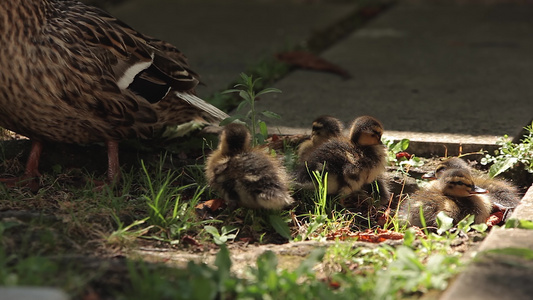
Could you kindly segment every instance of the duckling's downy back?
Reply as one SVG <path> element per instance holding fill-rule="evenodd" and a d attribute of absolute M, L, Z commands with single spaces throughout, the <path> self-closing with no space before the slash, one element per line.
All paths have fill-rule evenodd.
<path fill-rule="evenodd" d="M 207 158 L 205 174 L 212 189 L 216 191 L 227 201 L 231 209 L 239 205 L 245 207 L 256 209 L 262 208 L 271 209 L 280 209 L 289 205 L 293 202 L 288 189 L 289 179 L 284 168 L 277 159 L 267 154 L 261 149 L 250 149 L 250 134 L 244 125 L 238 124 L 229 124 L 221 132 L 218 148 Z"/>

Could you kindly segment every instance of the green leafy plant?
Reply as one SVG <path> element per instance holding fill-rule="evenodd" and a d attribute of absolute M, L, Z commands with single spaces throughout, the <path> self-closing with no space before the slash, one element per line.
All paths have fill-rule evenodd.
<path fill-rule="evenodd" d="M 374 295 L 375 299 L 396 299 L 398 292 L 406 293 L 425 292 L 431 289 L 443 290 L 447 287 L 448 281 L 453 275 L 457 273 L 460 263 L 458 255 L 449 255 L 445 252 L 441 251 L 434 251 L 426 256 L 421 256 L 420 251 L 404 246 L 400 246 L 395 251 L 395 259 L 388 265 L 386 269 L 378 270 L 376 275 L 377 279 L 374 290 Z"/>
<path fill-rule="evenodd" d="M 532 124 L 524 128 L 529 132 L 523 136 L 522 143 L 516 144 L 510 141 L 508 136 L 506 135 L 498 141 L 499 149 L 495 150 L 494 156 L 487 154 L 481 160 L 482 165 L 492 164 L 489 170 L 489 176 L 494 177 L 518 165 L 522 165 L 524 169 L 530 173 L 533 173 L 533 121 Z"/>
<path fill-rule="evenodd" d="M 218 245 L 220 245 L 224 244 L 229 240 L 234 240 L 236 237 L 238 233 L 238 228 L 229 226 L 222 226 L 219 233 L 217 228 L 213 226 L 207 225 L 205 227 L 204 225 L 204 230 L 210 234 L 213 238 L 214 242 Z M 231 232 L 236 232 L 234 233 Z"/>
<path fill-rule="evenodd" d="M 387 148 L 387 155 L 389 163 L 396 166 L 400 167 L 401 171 L 405 172 L 407 167 L 418 167 L 423 166 L 424 162 L 413 154 L 409 154 L 405 152 L 409 146 L 411 140 L 407 139 L 403 139 L 399 141 L 390 140 L 383 138 L 382 140 L 384 144 Z"/>
<path fill-rule="evenodd" d="M 528 220 L 518 219 L 513 218 L 508 220 L 507 220 L 505 224 L 505 228 L 516 228 L 532 230 L 533 228 L 533 221 Z"/>
<path fill-rule="evenodd" d="M 239 120 L 245 123 L 249 128 L 252 135 L 252 145 L 255 146 L 259 144 L 264 144 L 266 139 L 268 136 L 268 131 L 266 123 L 260 119 L 260 115 L 270 118 L 281 118 L 278 114 L 267 110 L 259 112 L 256 109 L 255 103 L 260 96 L 270 93 L 280 93 L 281 91 L 275 88 L 267 88 L 256 92 L 255 88 L 258 82 L 261 78 L 254 79 L 251 77 L 241 72 L 241 83 L 236 84 L 234 89 L 230 89 L 223 92 L 223 94 L 230 93 L 238 93 L 243 100 L 238 106 L 236 110 L 238 114 L 223 120 L 220 124 L 221 126 L 232 122 L 236 120 Z M 244 114 L 239 114 L 245 107 L 249 107 L 249 110 Z"/>
<path fill-rule="evenodd" d="M 283 237 L 289 240 L 291 240 L 291 232 L 289 227 L 287 223 L 287 218 L 284 218 L 282 215 L 278 214 L 269 214 L 268 217 L 269 223 L 276 232 Z M 281 214 L 283 213 L 282 211 Z"/>

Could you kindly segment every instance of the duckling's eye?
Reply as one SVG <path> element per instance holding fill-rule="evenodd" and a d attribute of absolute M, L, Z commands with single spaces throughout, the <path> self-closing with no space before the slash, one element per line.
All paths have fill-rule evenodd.
<path fill-rule="evenodd" d="M 468 184 L 462 181 L 453 181 L 455 182 L 451 182 L 449 183 L 454 185 L 461 186 L 465 186 L 471 189 L 475 188 L 473 184 Z"/>
<path fill-rule="evenodd" d="M 436 169 L 436 173 L 438 173 L 442 172 L 446 170 L 446 167 L 442 166 L 441 166 Z"/>
<path fill-rule="evenodd" d="M 455 185 L 460 186 L 464 186 L 462 185 L 468 186 L 468 185 L 461 181 L 454 181 L 449 183 Z"/>

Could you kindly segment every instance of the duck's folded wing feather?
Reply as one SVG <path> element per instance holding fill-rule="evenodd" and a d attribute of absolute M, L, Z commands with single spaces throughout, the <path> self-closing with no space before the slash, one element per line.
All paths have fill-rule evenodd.
<path fill-rule="evenodd" d="M 48 21 L 47 27 L 50 33 L 56 36 L 62 47 L 67 47 L 69 52 L 73 54 L 70 59 L 78 60 L 74 64 L 81 64 L 80 69 L 92 70 L 94 74 L 87 74 L 89 80 L 97 77 L 101 80 L 102 88 L 113 92 L 129 90 L 136 96 L 140 96 L 152 103 L 156 102 L 164 98 L 170 90 L 180 92 L 179 97 L 184 96 L 187 102 L 209 113 L 223 118 L 228 116 L 199 98 L 192 96 L 186 96 L 194 93 L 194 89 L 199 83 L 198 75 L 190 70 L 185 56 L 176 48 L 168 43 L 142 35 L 127 25 L 99 9 L 71 1 L 54 1 L 55 9 Z M 130 102 L 117 97 L 113 100 Z M 131 102 L 120 106 L 131 107 Z"/>

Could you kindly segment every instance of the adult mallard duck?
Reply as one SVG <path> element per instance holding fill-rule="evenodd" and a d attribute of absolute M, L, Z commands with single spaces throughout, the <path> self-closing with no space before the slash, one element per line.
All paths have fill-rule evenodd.
<path fill-rule="evenodd" d="M 246 127 L 241 124 L 232 123 L 225 126 L 221 134 L 218 147 L 207 159 L 205 171 L 208 182 L 212 189 L 220 193 L 231 209 L 240 206 L 256 209 L 260 208 L 273 209 L 280 209 L 291 204 L 293 200 L 289 193 L 287 184 L 289 180 L 285 170 L 279 161 L 270 155 L 266 154 L 263 149 L 251 148 L 251 135 Z"/>
<path fill-rule="evenodd" d="M 116 180 L 120 174 L 118 159 L 118 142 L 127 138 L 151 138 L 152 134 L 168 125 L 177 125 L 195 120 L 210 123 L 227 118 L 225 113 L 195 96 L 195 88 L 199 82 L 199 76 L 190 69 L 185 56 L 173 46 L 165 42 L 143 35 L 100 9 L 69 0 L 8 0 L 0 5 L 0 87 L 0 126 L 29 137 L 33 143 L 23 178 L 15 179 L 3 179 L 4 183 L 39 176 L 38 166 L 43 142 L 50 141 L 83 144 L 97 142 L 106 142 L 108 154 L 108 181 Z"/>
<path fill-rule="evenodd" d="M 316 149 L 316 148 L 332 138 L 334 138 L 342 136 L 342 131 L 344 127 L 341 121 L 331 116 L 327 115 L 323 115 L 316 118 L 312 123 L 312 130 L 310 139 L 303 142 L 298 148 L 298 157 L 300 164 L 306 161 L 309 154 Z"/>
<path fill-rule="evenodd" d="M 455 224 L 464 218 L 468 215 L 475 215 L 474 223 L 484 223 L 490 215 L 492 208 L 492 204 L 486 194 L 488 191 L 475 185 L 474 180 L 467 169 L 451 169 L 443 172 L 435 183 L 430 185 L 424 189 L 418 191 L 402 202 L 400 209 L 400 219 L 408 220 L 411 225 L 421 227 L 423 226 L 420 210 L 422 211 L 427 227 L 438 227 L 437 222 L 437 217 L 438 213 L 443 212 L 454 220 Z"/>
<path fill-rule="evenodd" d="M 502 179 L 492 178 L 483 174 L 476 174 L 472 176 L 474 184 L 490 192 L 487 196 L 496 207 L 501 210 L 509 211 L 516 207 L 520 203 L 520 199 L 518 189 L 510 182 Z M 442 176 L 443 173 L 448 170 L 457 169 L 467 170 L 472 173 L 472 169 L 466 161 L 457 157 L 452 157 L 443 161 L 436 167 L 435 171 L 430 172 L 422 176 L 423 178 L 433 180 L 437 179 Z"/>
<path fill-rule="evenodd" d="M 363 186 L 371 183 L 385 172 L 386 156 L 385 149 L 381 141 L 381 137 L 383 132 L 383 125 L 376 119 L 369 116 L 363 116 L 355 119 L 351 126 L 349 139 L 342 137 L 331 139 L 321 145 L 308 155 L 306 163 L 300 167 L 297 173 L 297 180 L 305 185 L 309 185 L 312 179 L 309 173 L 311 171 L 328 172 L 328 194 L 336 194 L 347 195 L 361 190 Z"/>

